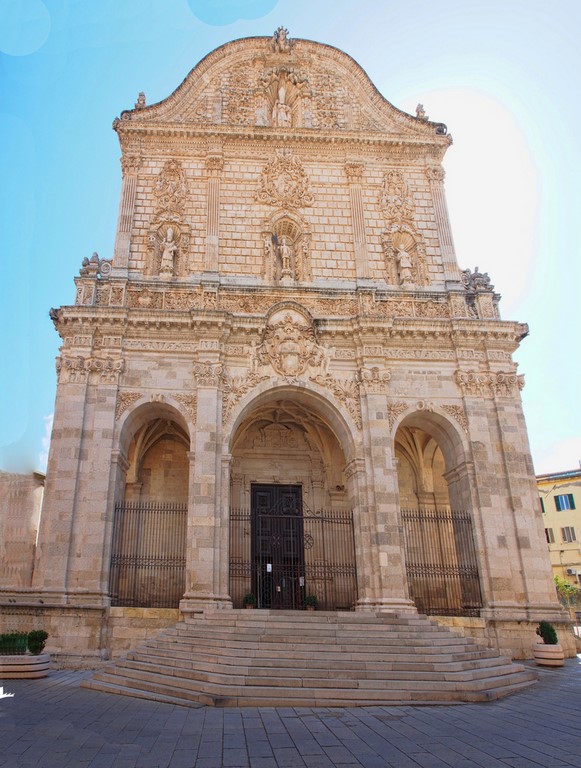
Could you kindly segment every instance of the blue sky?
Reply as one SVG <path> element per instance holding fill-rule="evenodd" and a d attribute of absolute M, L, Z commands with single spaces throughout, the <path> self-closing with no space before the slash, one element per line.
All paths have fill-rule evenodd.
<path fill-rule="evenodd" d="M 455 140 L 445 160 L 447 196 L 459 265 L 487 271 L 500 294 L 502 318 L 529 322 L 531 333 L 515 356 L 526 379 L 523 398 L 536 472 L 576 468 L 581 460 L 581 417 L 578 406 L 581 359 L 577 335 L 581 320 L 579 224 L 581 220 L 581 154 L 578 140 L 581 112 L 578 84 L 581 70 L 581 2 L 570 0 L 375 0 L 49 0 L 0 0 L 0 268 L 1 347 L 0 386 L 0 468 L 12 471 L 42 469 L 56 386 L 54 362 L 60 342 L 48 315 L 49 308 L 74 303 L 74 278 L 84 257 L 96 250 L 104 259 L 112 256 L 120 189 L 119 145 L 110 123 L 144 91 L 149 104 L 167 97 L 202 57 L 221 44 L 240 37 L 271 34 L 281 24 L 294 36 L 332 44 L 354 57 L 388 101 L 411 113 L 421 101 L 431 119 L 446 123 Z"/>

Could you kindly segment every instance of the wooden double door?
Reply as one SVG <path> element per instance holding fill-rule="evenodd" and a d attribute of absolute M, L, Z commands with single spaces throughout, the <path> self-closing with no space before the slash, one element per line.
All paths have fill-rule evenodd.
<path fill-rule="evenodd" d="M 302 490 L 301 485 L 251 484 L 251 513 L 253 590 L 258 600 L 258 607 L 274 609 L 298 609 L 303 607 L 305 592 L 305 553 Z"/>

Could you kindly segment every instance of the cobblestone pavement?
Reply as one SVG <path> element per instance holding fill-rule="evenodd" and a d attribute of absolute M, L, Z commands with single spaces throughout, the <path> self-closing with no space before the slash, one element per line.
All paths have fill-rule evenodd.
<path fill-rule="evenodd" d="M 538 684 L 498 702 L 444 706 L 408 707 L 381 706 L 343 709 L 277 708 L 220 709 L 201 707 L 192 709 L 80 689 L 80 681 L 88 672 L 53 671 L 47 679 L 0 682 L 5 692 L 15 696 L 0 698 L 0 767 L 68 768 L 323 768 L 360 766 L 364 768 L 415 767 L 491 768 L 504 765 L 512 768 L 581 766 L 581 659 L 572 659 L 561 669 L 540 670 Z"/>

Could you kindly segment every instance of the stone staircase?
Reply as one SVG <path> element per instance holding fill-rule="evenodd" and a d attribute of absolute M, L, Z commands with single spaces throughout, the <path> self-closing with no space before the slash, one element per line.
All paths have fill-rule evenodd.
<path fill-rule="evenodd" d="M 500 698 L 536 681 L 535 673 L 432 622 L 426 616 L 361 613 L 248 610 L 222 610 L 203 613 L 200 617 L 175 625 L 82 682 L 86 688 L 190 706 L 329 707 L 426 704 L 485 701 Z"/>

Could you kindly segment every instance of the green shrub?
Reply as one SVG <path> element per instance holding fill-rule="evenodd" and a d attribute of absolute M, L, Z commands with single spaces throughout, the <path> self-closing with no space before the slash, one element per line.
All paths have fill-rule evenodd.
<path fill-rule="evenodd" d="M 541 621 L 536 630 L 536 634 L 540 636 L 543 640 L 545 644 L 549 644 L 553 645 L 558 643 L 558 639 L 556 631 L 553 625 L 549 622 L 545 621 Z"/>
<path fill-rule="evenodd" d="M 33 630 L 28 633 L 27 640 L 28 649 L 32 655 L 39 655 L 43 650 L 49 634 L 43 630 Z"/>
<path fill-rule="evenodd" d="M 0 655 L 21 655 L 26 653 L 28 640 L 28 634 L 23 632 L 15 632 L 11 633 L 0 634 Z"/>

